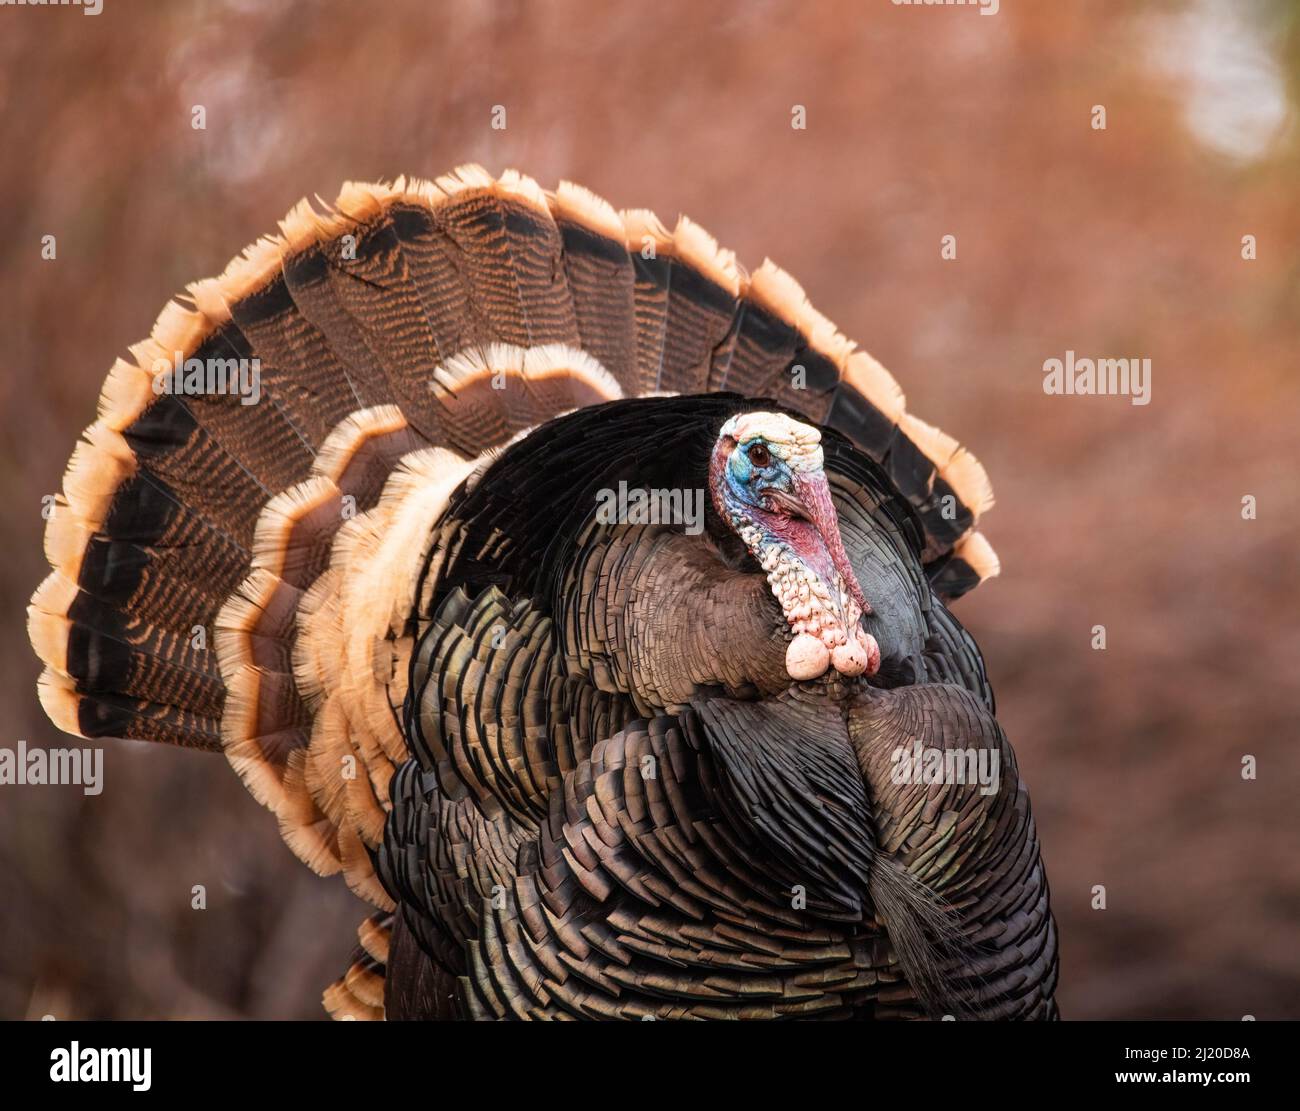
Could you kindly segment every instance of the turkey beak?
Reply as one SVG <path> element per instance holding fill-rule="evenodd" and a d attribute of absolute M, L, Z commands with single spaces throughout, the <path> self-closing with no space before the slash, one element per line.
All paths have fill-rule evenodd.
<path fill-rule="evenodd" d="M 826 477 L 822 470 L 811 472 L 796 472 L 793 476 L 793 489 L 805 515 L 819 533 L 834 568 L 843 584 L 864 615 L 871 612 L 849 560 L 840 535 L 837 516 Z M 846 628 L 852 628 L 856 623 L 845 622 Z M 826 584 L 833 588 L 834 584 Z"/>

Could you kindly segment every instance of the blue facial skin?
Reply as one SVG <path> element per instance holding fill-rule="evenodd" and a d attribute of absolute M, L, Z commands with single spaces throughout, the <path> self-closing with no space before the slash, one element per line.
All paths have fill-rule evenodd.
<path fill-rule="evenodd" d="M 738 445 L 731 454 L 726 471 L 727 487 L 727 500 L 735 510 L 744 507 L 762 510 L 766 509 L 763 491 L 772 488 L 791 493 L 793 485 L 793 476 L 787 464 L 779 458 L 763 438 L 754 437 Z M 749 457 L 749 449 L 757 443 L 768 447 L 770 460 L 768 466 L 761 468 L 755 466 Z"/>

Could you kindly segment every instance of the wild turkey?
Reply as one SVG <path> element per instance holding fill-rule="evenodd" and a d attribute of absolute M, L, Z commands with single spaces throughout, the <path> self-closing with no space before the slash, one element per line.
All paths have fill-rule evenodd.
<path fill-rule="evenodd" d="M 811 307 L 797 283 L 768 261 L 751 276 L 685 217 L 669 232 L 649 211 L 619 211 L 575 184 L 546 193 L 525 176 L 466 167 L 438 180 L 348 186 L 324 216 L 304 202 L 215 279 L 196 283 L 109 374 L 94 422 L 74 451 L 45 541 L 52 568 L 28 610 L 43 706 L 59 728 L 86 737 L 130 737 L 223 752 L 297 855 L 320 874 L 338 873 L 378 911 L 359 928 L 362 953 L 324 998 L 332 1015 L 361 1018 L 1055 1017 L 1056 939 L 1033 821 L 976 644 L 945 606 L 998 568 L 975 523 L 993 499 L 982 466 L 951 438 L 908 413 L 895 380 Z M 899 753 L 999 760 L 996 786 L 898 776 Z M 704 516 L 604 513 L 613 491 L 697 497 Z M 243 396 L 221 390 L 238 359 L 259 372 Z"/>

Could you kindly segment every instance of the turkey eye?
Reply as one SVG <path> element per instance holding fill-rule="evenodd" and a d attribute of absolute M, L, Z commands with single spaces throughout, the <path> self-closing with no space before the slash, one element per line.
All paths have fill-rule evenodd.
<path fill-rule="evenodd" d="M 767 447 L 763 444 L 759 443 L 755 443 L 749 447 L 747 454 L 750 461 L 753 465 L 759 468 L 764 468 L 768 466 L 771 460 L 770 453 Z"/>

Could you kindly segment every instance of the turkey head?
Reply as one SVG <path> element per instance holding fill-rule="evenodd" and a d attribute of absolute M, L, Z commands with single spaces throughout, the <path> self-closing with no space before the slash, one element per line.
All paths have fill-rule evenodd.
<path fill-rule="evenodd" d="M 845 550 L 823 463 L 820 430 L 779 412 L 746 412 L 731 417 L 723 424 L 710 461 L 710 491 L 715 508 L 759 563 L 794 635 L 786 651 L 786 669 L 792 680 L 816 679 L 831 666 L 842 675 L 874 674 L 880 666 L 880 650 L 875 638 L 861 628 L 861 616 L 871 612 Z"/>

